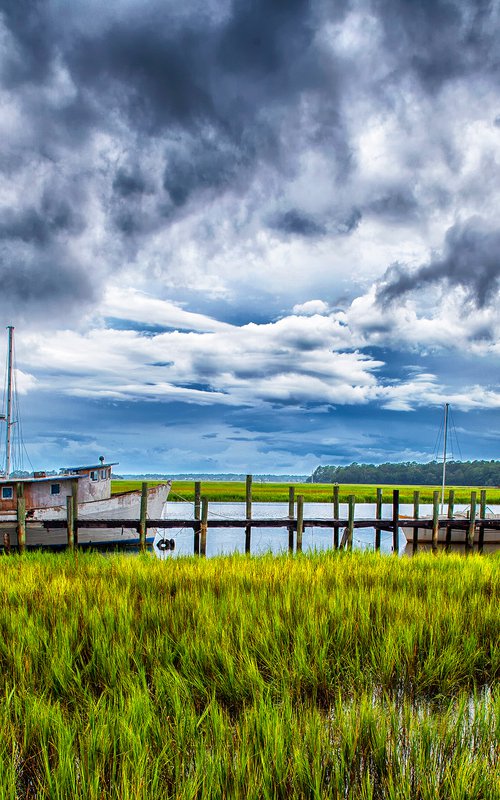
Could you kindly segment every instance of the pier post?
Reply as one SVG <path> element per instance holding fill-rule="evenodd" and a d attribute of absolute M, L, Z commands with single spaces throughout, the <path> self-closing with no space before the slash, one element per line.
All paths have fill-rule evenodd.
<path fill-rule="evenodd" d="M 438 545 L 439 527 L 439 499 L 440 495 L 439 491 L 434 491 L 433 496 L 433 509 L 432 532 L 432 551 L 437 552 Z"/>
<path fill-rule="evenodd" d="M 419 520 L 419 514 L 420 494 L 418 490 L 413 492 L 413 515 L 415 520 Z M 412 550 L 415 554 L 418 550 L 418 536 L 419 530 L 417 526 L 413 529 Z"/>
<path fill-rule="evenodd" d="M 67 519 L 67 549 L 73 551 L 74 549 L 74 503 L 72 494 L 66 497 Z"/>
<path fill-rule="evenodd" d="M 486 490 L 481 490 L 480 495 L 480 518 L 485 520 L 486 514 Z M 478 540 L 478 550 L 481 554 L 483 552 L 484 542 L 484 537 L 485 527 L 482 523 L 479 527 Z"/>
<path fill-rule="evenodd" d="M 24 493 L 24 486 L 22 483 L 18 483 L 16 487 L 17 501 L 17 527 L 18 545 L 19 553 L 24 553 L 26 545 L 26 503 Z"/>
<path fill-rule="evenodd" d="M 294 520 L 295 491 L 294 486 L 289 486 L 288 516 L 290 520 Z M 293 553 L 294 545 L 294 527 L 292 523 L 288 528 L 288 549 L 290 553 Z"/>
<path fill-rule="evenodd" d="M 146 548 L 146 535 L 147 525 L 146 527 L 147 513 L 148 487 L 147 482 L 142 482 L 141 493 L 140 519 L 139 530 L 139 543 L 140 551 L 144 552 Z"/>
<path fill-rule="evenodd" d="M 399 489 L 395 489 L 393 492 L 393 515 L 392 519 L 393 529 L 393 553 L 397 555 L 399 552 Z"/>
<path fill-rule="evenodd" d="M 201 500 L 201 515 L 200 538 L 200 556 L 205 557 L 206 555 L 207 524 L 208 518 L 208 498 L 204 497 Z"/>
<path fill-rule="evenodd" d="M 469 551 L 473 549 L 475 532 L 476 516 L 476 492 L 472 490 L 471 494 L 470 507 L 470 518 L 468 528 L 466 532 L 466 550 Z"/>
<path fill-rule="evenodd" d="M 351 494 L 348 498 L 348 515 L 347 538 L 347 549 L 352 551 L 353 545 L 354 518 L 355 512 L 355 496 Z"/>
<path fill-rule="evenodd" d="M 72 489 L 73 511 L 73 538 L 74 546 L 77 547 L 78 545 L 78 480 L 76 479 L 72 481 Z"/>
<path fill-rule="evenodd" d="M 296 549 L 298 553 L 302 551 L 303 521 L 303 505 L 304 499 L 303 495 L 297 495 L 297 530 Z"/>
<path fill-rule="evenodd" d="M 377 488 L 376 493 L 376 520 L 382 520 L 382 513 L 383 491 L 381 488 Z M 379 552 L 381 545 L 381 530 L 378 526 L 375 530 L 375 550 Z"/>
<path fill-rule="evenodd" d="M 339 519 L 340 514 L 339 507 L 340 509 L 339 498 L 339 485 L 335 482 L 333 489 L 333 515 L 335 520 Z M 338 523 L 334 523 L 333 528 L 333 543 L 334 549 L 339 549 L 339 527 Z"/>
<path fill-rule="evenodd" d="M 194 484 L 194 518 L 199 521 L 201 518 L 201 482 L 197 481 Z M 200 549 L 200 525 L 196 525 L 194 529 L 193 551 L 195 555 L 199 555 Z"/>
<path fill-rule="evenodd" d="M 449 490 L 448 501 L 448 510 L 447 514 L 448 520 L 452 520 L 454 515 L 454 504 L 455 494 L 454 490 Z M 452 527 L 451 523 L 446 522 L 446 539 L 445 541 L 446 545 L 446 549 L 449 550 L 451 543 Z"/>
<path fill-rule="evenodd" d="M 246 519 L 250 520 L 252 516 L 252 476 L 247 474 L 246 479 Z M 245 528 L 245 554 L 250 554 L 251 546 L 251 526 L 247 525 Z"/>

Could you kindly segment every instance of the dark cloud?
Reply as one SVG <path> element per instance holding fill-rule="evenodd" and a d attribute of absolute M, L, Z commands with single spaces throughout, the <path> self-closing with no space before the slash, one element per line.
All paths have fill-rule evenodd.
<path fill-rule="evenodd" d="M 437 283 L 441 283 L 465 289 L 469 299 L 479 307 L 498 301 L 497 294 L 500 287 L 500 230 L 491 230 L 478 216 L 449 228 L 446 236 L 442 258 L 436 258 L 412 272 L 402 265 L 393 265 L 387 272 L 378 289 L 377 295 L 379 302 L 391 302 L 410 292 L 420 290 Z"/>
<path fill-rule="evenodd" d="M 469 0 L 465 3 L 446 0 L 373 0 L 373 6 L 383 25 L 388 49 L 397 58 L 398 68 L 394 76 L 397 81 L 402 71 L 410 71 L 417 76 L 423 87 L 430 92 L 438 91 L 446 82 L 476 72 L 488 72 L 493 76 L 498 76 L 500 35 L 494 5 L 488 0 Z"/>
<path fill-rule="evenodd" d="M 0 81 L 4 90 L 10 91 L 27 139 L 5 141 L 0 166 L 10 177 L 30 163 L 25 151 L 33 152 L 33 164 L 42 163 L 43 201 L 27 200 L 0 211 L 0 239 L 22 247 L 13 259 L 19 276 L 9 282 L 11 297 L 31 297 L 31 284 L 22 289 L 22 276 L 38 275 L 40 290 L 59 283 L 50 276 L 75 274 L 74 283 L 89 298 L 88 280 L 81 263 L 70 256 L 77 236 L 103 214 L 106 233 L 93 281 L 108 273 L 113 257 L 117 270 L 133 261 L 146 271 L 150 265 L 138 257 L 143 240 L 229 191 L 243 196 L 259 177 L 260 196 L 248 199 L 240 217 L 248 221 L 265 194 L 266 224 L 287 236 L 310 238 L 352 234 L 364 213 L 392 222 L 419 220 L 420 206 L 410 187 L 387 190 L 379 184 L 350 194 L 349 178 L 356 171 L 357 121 L 356 98 L 366 92 L 368 115 L 371 101 L 396 88 L 404 95 L 407 75 L 432 97 L 446 82 L 483 73 L 497 79 L 500 65 L 500 35 L 493 5 L 486 0 L 463 2 L 448 0 L 367 0 L 366 9 L 375 16 L 383 35 L 383 47 L 375 38 L 363 48 L 388 66 L 383 79 L 356 84 L 363 55 L 336 55 L 333 48 L 348 12 L 361 10 L 359 4 L 343 0 L 327 4 L 322 0 L 227 0 L 181 4 L 150 0 L 135 4 L 112 2 L 103 4 L 74 0 L 62 15 L 58 4 L 34 0 L 0 0 L 3 29 Z M 332 184 L 342 187 L 337 207 L 333 198 L 318 218 L 287 200 L 283 185 L 301 170 L 301 157 L 313 151 L 328 168 Z M 386 299 L 409 279 L 402 267 L 380 292 Z M 89 186 L 85 197 L 50 175 L 72 170 L 70 182 Z M 480 277 L 466 283 L 480 302 L 485 293 Z M 112 155 L 103 156 L 97 143 L 105 140 Z M 272 213 L 272 197 L 278 207 L 287 211 Z M 462 162 L 458 158 L 453 168 L 459 172 Z M 421 281 L 429 281 L 422 267 Z"/>
<path fill-rule="evenodd" d="M 76 308 L 80 313 L 86 305 L 96 298 L 96 286 L 93 275 L 86 272 L 77 264 L 68 260 L 68 254 L 58 252 L 56 248 L 35 255 L 22 249 L 5 246 L 0 250 L 0 306 L 10 319 L 44 318 L 48 327 L 52 321 L 50 314 L 60 314 L 68 318 L 74 314 Z"/>
<path fill-rule="evenodd" d="M 35 245 L 45 245 L 61 233 L 76 234 L 80 233 L 84 226 L 82 218 L 66 201 L 48 195 L 43 200 L 39 209 L 31 207 L 16 211 L 9 208 L 0 210 L 0 240 L 19 240 L 25 243 L 31 243 Z"/>
<path fill-rule="evenodd" d="M 316 221 L 310 216 L 295 209 L 292 209 L 274 218 L 271 223 L 271 227 L 288 234 L 297 235 L 305 237 L 316 237 L 326 235 L 326 229 L 324 225 Z"/>
<path fill-rule="evenodd" d="M 121 197 L 126 197 L 141 195 L 146 191 L 146 181 L 140 173 L 139 171 L 129 171 L 120 167 L 115 176 L 113 182 L 113 190 Z"/>
<path fill-rule="evenodd" d="M 368 205 L 367 210 L 375 214 L 386 218 L 392 221 L 399 221 L 411 219 L 418 211 L 419 206 L 411 189 L 399 189 L 392 192 L 387 193 L 375 199 Z"/>

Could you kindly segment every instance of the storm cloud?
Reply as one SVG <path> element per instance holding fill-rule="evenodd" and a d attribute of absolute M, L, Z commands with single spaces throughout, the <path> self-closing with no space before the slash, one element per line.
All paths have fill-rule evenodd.
<path fill-rule="evenodd" d="M 132 262 L 145 274 L 149 267 L 151 237 L 163 235 L 164 270 L 173 244 L 168 239 L 174 223 L 192 219 L 201 256 L 212 238 L 216 247 L 228 247 L 218 239 L 219 219 L 199 222 L 201 212 L 226 195 L 235 197 L 234 216 L 226 235 L 241 236 L 242 227 L 268 226 L 282 237 L 313 239 L 356 232 L 365 214 L 395 222 L 417 220 L 424 199 L 392 178 L 389 185 L 359 182 L 357 142 L 360 130 L 353 122 L 352 107 L 364 97 L 389 110 L 403 90 L 406 75 L 417 77 L 423 95 L 433 96 L 447 84 L 474 79 L 477 72 L 497 76 L 499 50 L 494 6 L 481 0 L 472 3 L 430 2 L 415 4 L 402 0 L 326 3 L 303 0 L 219 1 L 179 5 L 152 0 L 139 4 L 118 0 L 103 6 L 93 0 L 76 0 L 61 16 L 58 3 L 29 0 L 1 0 L 0 11 L 4 34 L 1 82 L 10 117 L 4 136 L 3 169 L 23 191 L 26 175 L 35 168 L 44 200 L 36 205 L 19 193 L 15 212 L 8 197 L 0 208 L 0 237 L 20 241 L 35 253 L 57 237 L 51 260 L 61 259 L 61 269 L 86 270 L 72 252 L 76 239 L 89 229 L 79 244 L 100 262 L 93 275 L 96 283 Z M 306 161 L 317 161 L 325 187 L 310 182 L 311 197 L 294 193 L 287 204 L 288 187 L 299 180 Z M 68 181 L 86 187 L 86 195 L 67 194 Z M 370 66 L 371 57 L 383 67 L 383 82 Z M 31 274 L 20 269 L 16 285 Z M 52 281 L 40 281 L 40 292 L 51 287 Z M 67 180 L 54 179 L 62 169 Z"/>
<path fill-rule="evenodd" d="M 40 386 L 55 386 L 103 406 L 110 396 L 130 411 L 134 403 L 148 402 L 148 420 L 170 418 L 164 409 L 196 407 L 199 420 L 216 419 L 201 408 L 245 415 L 245 433 L 261 408 L 292 403 L 299 427 L 308 428 L 302 407 L 326 415 L 333 405 L 352 433 L 360 428 L 355 407 L 405 411 L 416 405 L 441 404 L 453 383 L 455 402 L 468 409 L 473 401 L 495 410 L 498 401 L 490 359 L 498 359 L 500 335 L 494 300 L 499 291 L 500 117 L 500 10 L 488 0 L 254 0 L 107 0 L 0 0 L 0 312 L 6 324 L 19 325 L 19 353 Z M 418 373 L 433 379 L 409 380 L 403 367 L 438 351 L 463 359 L 450 376 L 446 359 Z M 66 380 L 80 360 L 83 365 L 73 383 Z M 185 458 L 184 438 L 171 457 Z M 373 412 L 376 431 L 387 427 Z M 474 371 L 464 353 L 475 355 Z M 200 429 L 192 450 L 199 453 Z M 484 392 L 468 390 L 483 382 Z"/>
<path fill-rule="evenodd" d="M 490 230 L 481 218 L 472 218 L 461 224 L 455 225 L 447 231 L 442 258 L 437 257 L 413 272 L 397 264 L 390 268 L 378 290 L 378 300 L 392 302 L 405 295 L 435 284 L 445 284 L 451 287 L 460 287 L 465 291 L 467 299 L 480 307 L 497 302 L 500 285 L 500 230 Z"/>

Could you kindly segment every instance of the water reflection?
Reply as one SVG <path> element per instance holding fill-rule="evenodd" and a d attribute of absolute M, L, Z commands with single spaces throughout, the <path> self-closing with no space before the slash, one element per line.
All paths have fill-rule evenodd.
<path fill-rule="evenodd" d="M 166 558 L 193 555 L 193 528 L 159 530 L 155 540 L 154 551 L 159 558 Z M 208 528 L 206 557 L 245 551 L 245 528 Z M 255 554 L 288 552 L 288 530 L 283 527 L 270 528 L 252 528 L 251 553 Z M 303 535 L 303 552 L 333 549 L 333 529 L 320 527 L 305 527 Z M 245 519 L 245 503 L 214 503 L 209 504 L 209 519 Z M 256 518 L 285 518 L 289 507 L 283 503 L 254 503 L 252 515 Z M 360 550 L 375 549 L 375 528 L 354 529 L 353 547 Z M 331 519 L 333 515 L 332 503 L 304 503 L 304 518 Z M 169 502 L 166 509 L 165 518 L 176 518 L 189 519 L 193 517 L 193 503 Z M 375 518 L 375 503 L 358 503 L 355 510 L 355 519 Z M 381 553 L 392 553 L 392 532 L 381 531 Z M 412 545 L 407 543 L 404 534 L 400 529 L 399 542 L 399 554 L 412 556 Z M 160 551 L 156 545 L 163 537 L 175 540 L 175 551 Z M 400 515 L 413 516 L 413 504 L 400 504 Z M 384 504 L 382 517 L 390 521 L 392 514 L 392 504 Z M 432 514 L 432 505 L 421 504 L 420 517 Z M 347 518 L 347 504 L 340 504 L 340 518 Z M 484 552 L 499 550 L 497 545 L 484 545 Z M 453 544 L 452 550 L 465 552 L 465 546 Z M 466 511 L 467 505 L 456 505 L 456 512 Z M 427 545 L 419 545 L 419 552 L 431 548 Z M 492 507 L 493 511 L 498 512 L 500 507 Z"/>

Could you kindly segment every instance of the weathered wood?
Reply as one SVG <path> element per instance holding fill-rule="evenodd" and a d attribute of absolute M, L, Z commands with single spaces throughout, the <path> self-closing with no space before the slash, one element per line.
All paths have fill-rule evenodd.
<path fill-rule="evenodd" d="M 294 520 L 295 494 L 295 486 L 289 486 L 288 516 L 290 520 Z M 288 527 L 288 549 L 290 553 L 293 553 L 294 545 L 294 525 L 290 524 Z"/>
<path fill-rule="evenodd" d="M 480 495 L 480 519 L 484 520 L 486 516 L 486 490 L 481 490 Z M 479 524 L 478 539 L 478 551 L 482 554 L 484 547 L 484 537 L 485 527 L 483 523 Z"/>
<path fill-rule="evenodd" d="M 453 519 L 454 511 L 454 506 L 455 494 L 454 490 L 449 490 L 448 501 L 448 507 L 447 516 L 448 520 Z M 447 549 L 451 548 L 452 525 L 447 521 L 446 525 L 445 544 Z"/>
<path fill-rule="evenodd" d="M 194 485 L 194 514 L 195 520 L 201 520 L 201 482 L 196 481 Z M 196 525 L 194 528 L 193 551 L 195 555 L 199 555 L 200 547 L 200 525 Z"/>
<path fill-rule="evenodd" d="M 333 514 L 334 520 L 338 520 L 340 515 L 339 490 L 339 485 L 334 483 L 333 492 Z M 333 543 L 334 549 L 339 549 L 339 527 L 338 523 L 334 523 L 333 528 Z"/>
<path fill-rule="evenodd" d="M 252 516 L 252 476 L 247 474 L 246 479 L 246 519 L 250 520 Z M 245 529 L 245 553 L 250 555 L 251 547 L 251 525 L 248 524 Z"/>
<path fill-rule="evenodd" d="M 476 492 L 472 490 L 471 494 L 470 507 L 470 512 L 469 523 L 466 535 L 466 550 L 473 550 L 475 532 L 476 518 Z"/>
<path fill-rule="evenodd" d="M 206 541 L 207 537 L 208 517 L 208 500 L 206 497 L 202 497 L 201 502 L 201 515 L 200 538 L 200 556 L 205 557 L 206 555 Z"/>
<path fill-rule="evenodd" d="M 78 480 L 74 479 L 71 483 L 73 503 L 73 536 L 74 546 L 77 547 L 78 545 L 78 527 L 79 523 L 78 516 Z"/>
<path fill-rule="evenodd" d="M 383 490 L 381 488 L 377 488 L 376 493 L 376 519 L 381 521 L 382 517 Z M 375 528 L 375 548 L 377 551 L 380 550 L 381 544 L 381 532 L 380 528 Z"/>
<path fill-rule="evenodd" d="M 67 535 L 67 544 L 68 550 L 74 550 L 74 500 L 72 495 L 68 495 L 66 499 L 67 515 L 66 519 Z"/>
<path fill-rule="evenodd" d="M 353 543 L 354 517 L 355 513 L 355 496 L 351 494 L 348 498 L 348 524 L 346 529 L 347 533 L 347 549 L 352 551 Z"/>
<path fill-rule="evenodd" d="M 419 491 L 414 491 L 413 498 L 413 511 L 414 519 L 419 519 L 419 513 L 420 495 Z M 418 550 L 418 526 L 413 531 L 413 538 L 412 545 L 413 553 L 416 553 Z"/>
<path fill-rule="evenodd" d="M 432 529 L 432 550 L 436 553 L 438 545 L 439 525 L 439 499 L 440 495 L 439 491 L 433 491 L 433 506 Z"/>
<path fill-rule="evenodd" d="M 23 483 L 18 483 L 16 488 L 17 502 L 17 526 L 18 548 L 20 553 L 24 553 L 26 545 L 26 503 L 24 493 L 24 487 Z"/>
<path fill-rule="evenodd" d="M 304 499 L 303 495 L 297 495 L 297 523 L 296 544 L 296 548 L 297 552 L 302 552 L 303 523 L 303 507 Z"/>
<path fill-rule="evenodd" d="M 145 550 L 147 512 L 148 488 L 147 482 L 142 482 L 141 491 L 140 519 L 139 522 L 139 544 L 141 552 Z"/>
<path fill-rule="evenodd" d="M 397 555 L 399 552 L 399 490 L 395 489 L 393 492 L 393 511 L 392 515 L 393 537 L 393 553 Z"/>

